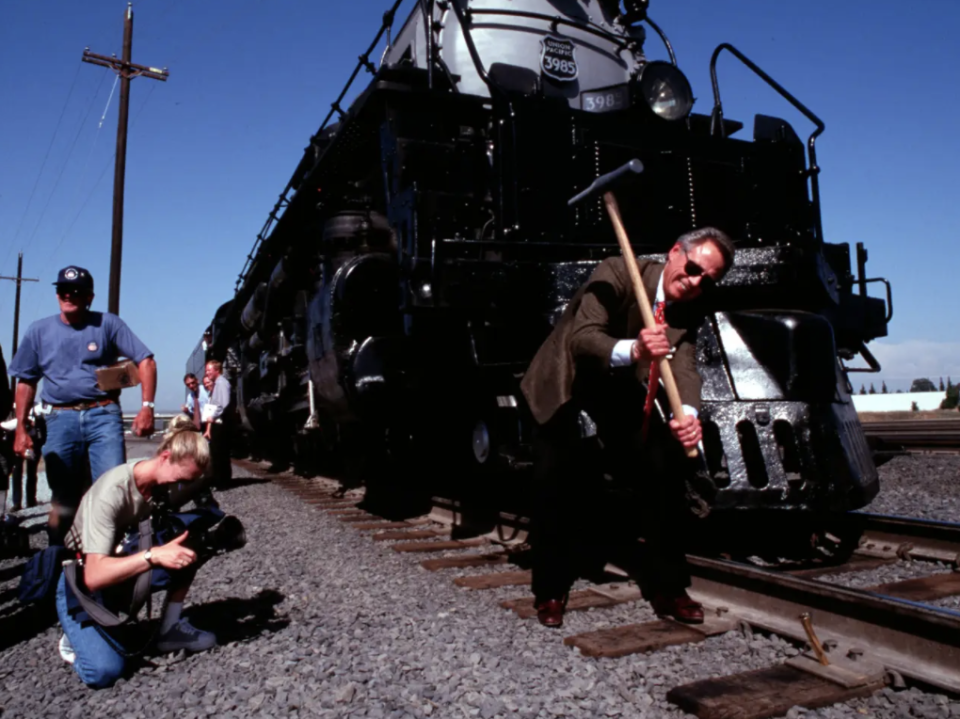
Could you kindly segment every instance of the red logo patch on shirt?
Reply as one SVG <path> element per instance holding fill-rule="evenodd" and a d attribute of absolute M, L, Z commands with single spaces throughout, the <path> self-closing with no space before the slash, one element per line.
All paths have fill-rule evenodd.
<path fill-rule="evenodd" d="M 94 342 L 90 342 L 87 347 L 89 351 L 93 352 L 97 351 L 98 347 L 98 345 Z"/>

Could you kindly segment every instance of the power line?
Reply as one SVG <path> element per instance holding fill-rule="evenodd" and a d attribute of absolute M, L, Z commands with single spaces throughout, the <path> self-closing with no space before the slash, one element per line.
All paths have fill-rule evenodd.
<path fill-rule="evenodd" d="M 47 209 L 72 155 L 74 148 L 95 100 L 100 91 L 105 78 L 101 78 L 94 93 L 91 97 L 88 103 L 87 109 L 75 135 L 66 159 L 58 175 L 53 187 L 41 212 L 38 221 L 30 238 L 29 243 L 31 244 L 43 220 Z M 8 250 L 2 262 L 0 262 L 0 272 L 6 263 L 15 247 L 15 242 L 12 241 L 8 246 Z M 0 310 L 4 304 L 0 300 Z"/>
<path fill-rule="evenodd" d="M 41 212 L 40 217 L 28 241 L 31 245 L 44 219 L 46 211 L 56 191 L 73 154 L 77 142 L 92 109 L 94 101 L 102 86 L 103 80 L 102 78 L 94 95 L 88 105 L 87 109 L 75 135 L 68 151 L 67 158 L 62 165 L 46 202 Z M 6 257 L 3 263 L 0 263 L 0 268 L 2 268 L 6 261 Z"/>
<path fill-rule="evenodd" d="M 39 274 L 43 275 L 47 268 L 54 260 L 63 245 L 65 240 L 73 228 L 88 205 L 115 157 L 115 152 L 104 166 L 97 179 L 91 187 L 91 189 L 70 224 L 64 232 L 53 252 L 48 256 L 47 261 L 44 265 L 42 270 Z M 156 86 L 151 85 L 147 94 L 136 113 L 131 121 L 131 128 L 136 125 L 137 120 L 148 102 Z M 36 306 L 34 317 L 35 320 L 39 312 L 39 305 Z M 0 303 L 0 309 L 2 309 L 2 303 Z"/>
<path fill-rule="evenodd" d="M 82 64 L 78 63 L 76 72 L 73 79 L 65 102 L 57 122 L 53 135 L 45 153 L 39 169 L 25 208 L 12 241 L 11 246 L 15 245 L 23 226 L 44 169 L 60 127 L 68 105 L 74 91 Z"/>

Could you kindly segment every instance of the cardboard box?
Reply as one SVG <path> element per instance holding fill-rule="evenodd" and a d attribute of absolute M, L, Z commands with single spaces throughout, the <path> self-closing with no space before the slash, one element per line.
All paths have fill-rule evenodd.
<path fill-rule="evenodd" d="M 96 370 L 98 388 L 104 391 L 114 391 L 136 386 L 140 384 L 140 379 L 137 365 L 131 360 L 127 360 Z"/>

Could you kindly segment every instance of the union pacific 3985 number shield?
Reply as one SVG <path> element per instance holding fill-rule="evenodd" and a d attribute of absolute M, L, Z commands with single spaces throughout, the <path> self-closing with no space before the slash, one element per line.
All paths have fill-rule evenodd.
<path fill-rule="evenodd" d="M 578 75 L 578 67 L 575 55 L 575 45 L 571 39 L 552 35 L 547 35 L 541 41 L 542 48 L 541 57 L 541 68 L 544 75 L 561 82 L 567 82 L 575 80 Z"/>

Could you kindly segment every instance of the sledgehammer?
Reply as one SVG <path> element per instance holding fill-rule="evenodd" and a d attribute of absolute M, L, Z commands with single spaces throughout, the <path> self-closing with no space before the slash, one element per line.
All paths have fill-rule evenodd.
<path fill-rule="evenodd" d="M 625 176 L 639 174 L 644 170 L 641 160 L 633 159 L 617 169 L 594 180 L 589 187 L 569 200 L 568 207 L 602 192 L 603 199 L 615 231 L 631 280 L 645 328 L 654 328 L 656 325 L 651 306 L 644 288 L 634 253 L 623 224 L 618 205 L 611 187 Z M 664 357 L 659 360 L 660 375 L 667 393 L 673 417 L 680 420 L 685 416 L 676 383 L 668 360 Z M 699 455 L 697 447 L 685 448 L 687 456 L 694 459 Z M 648 391 L 656 391 L 654 387 Z"/>

